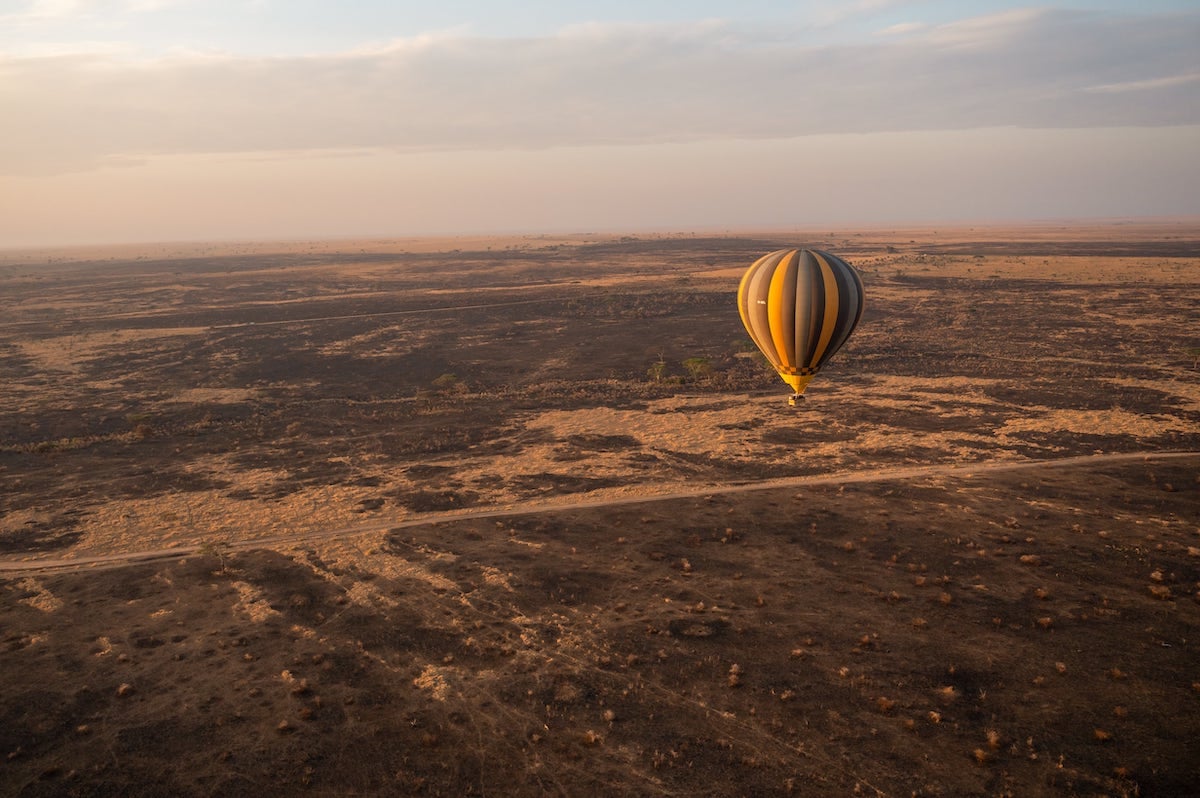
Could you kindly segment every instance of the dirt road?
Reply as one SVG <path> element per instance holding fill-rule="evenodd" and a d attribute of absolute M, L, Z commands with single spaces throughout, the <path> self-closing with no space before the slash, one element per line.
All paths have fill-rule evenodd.
<path fill-rule="evenodd" d="M 428 526 L 446 522 L 649 503 L 692 497 L 819 485 L 868 483 L 945 475 L 969 476 L 984 472 L 1035 470 L 1091 464 L 1200 458 L 1199 451 L 1161 451 L 1157 452 L 1106 453 L 1047 460 L 1002 460 L 871 470 L 723 485 L 709 485 L 689 490 L 588 500 L 567 497 L 558 500 L 505 506 L 498 508 L 429 513 L 382 522 L 377 521 L 338 529 L 256 539 L 228 545 L 227 549 L 260 549 L 312 540 L 325 540 L 406 528 Z M 111 569 L 144 562 L 175 559 L 193 555 L 204 547 L 184 546 L 85 557 L 32 560 L 0 560 L 0 574 L 16 575 L 82 569 Z"/>

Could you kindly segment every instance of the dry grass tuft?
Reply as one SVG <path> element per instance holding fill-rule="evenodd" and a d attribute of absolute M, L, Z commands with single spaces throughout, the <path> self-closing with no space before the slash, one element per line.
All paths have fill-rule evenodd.
<path fill-rule="evenodd" d="M 433 665 L 428 665 L 418 677 L 414 678 L 412 682 L 415 687 L 429 692 L 435 700 L 445 701 L 449 690 L 449 686 L 441 672 Z"/>
<path fill-rule="evenodd" d="M 1160 600 L 1170 600 L 1173 594 L 1170 588 L 1166 585 L 1154 584 L 1149 586 L 1149 592 L 1156 598 Z"/>

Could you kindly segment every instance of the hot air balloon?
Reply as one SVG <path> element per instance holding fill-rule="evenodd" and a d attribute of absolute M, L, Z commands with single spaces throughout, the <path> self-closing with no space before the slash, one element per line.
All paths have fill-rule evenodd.
<path fill-rule="evenodd" d="M 782 378 L 795 391 L 788 404 L 795 405 L 814 376 L 844 344 L 860 320 L 863 308 L 863 285 L 856 271 L 842 259 L 823 251 L 813 250 L 783 249 L 764 255 L 752 264 L 741 279 L 738 292 L 738 304 L 741 318 L 750 336 Z"/>

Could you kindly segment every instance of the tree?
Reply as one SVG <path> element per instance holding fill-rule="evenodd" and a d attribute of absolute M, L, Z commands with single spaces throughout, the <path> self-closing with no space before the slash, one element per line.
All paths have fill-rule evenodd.
<path fill-rule="evenodd" d="M 706 358 L 700 357 L 693 357 L 684 360 L 682 364 L 689 374 L 693 381 L 699 381 L 700 378 L 711 373 L 712 369 L 710 361 Z"/>
<path fill-rule="evenodd" d="M 658 361 L 654 362 L 647 371 L 648 377 L 655 382 L 661 382 L 666 375 L 667 369 L 667 364 L 662 353 L 660 353 Z"/>

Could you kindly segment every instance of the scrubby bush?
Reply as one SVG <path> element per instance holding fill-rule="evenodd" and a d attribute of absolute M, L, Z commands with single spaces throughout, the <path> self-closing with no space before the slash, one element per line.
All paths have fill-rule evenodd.
<path fill-rule="evenodd" d="M 702 377 L 712 373 L 712 368 L 711 363 L 708 358 L 700 357 L 693 357 L 684 360 L 682 364 L 689 374 L 693 381 L 697 381 Z"/>

